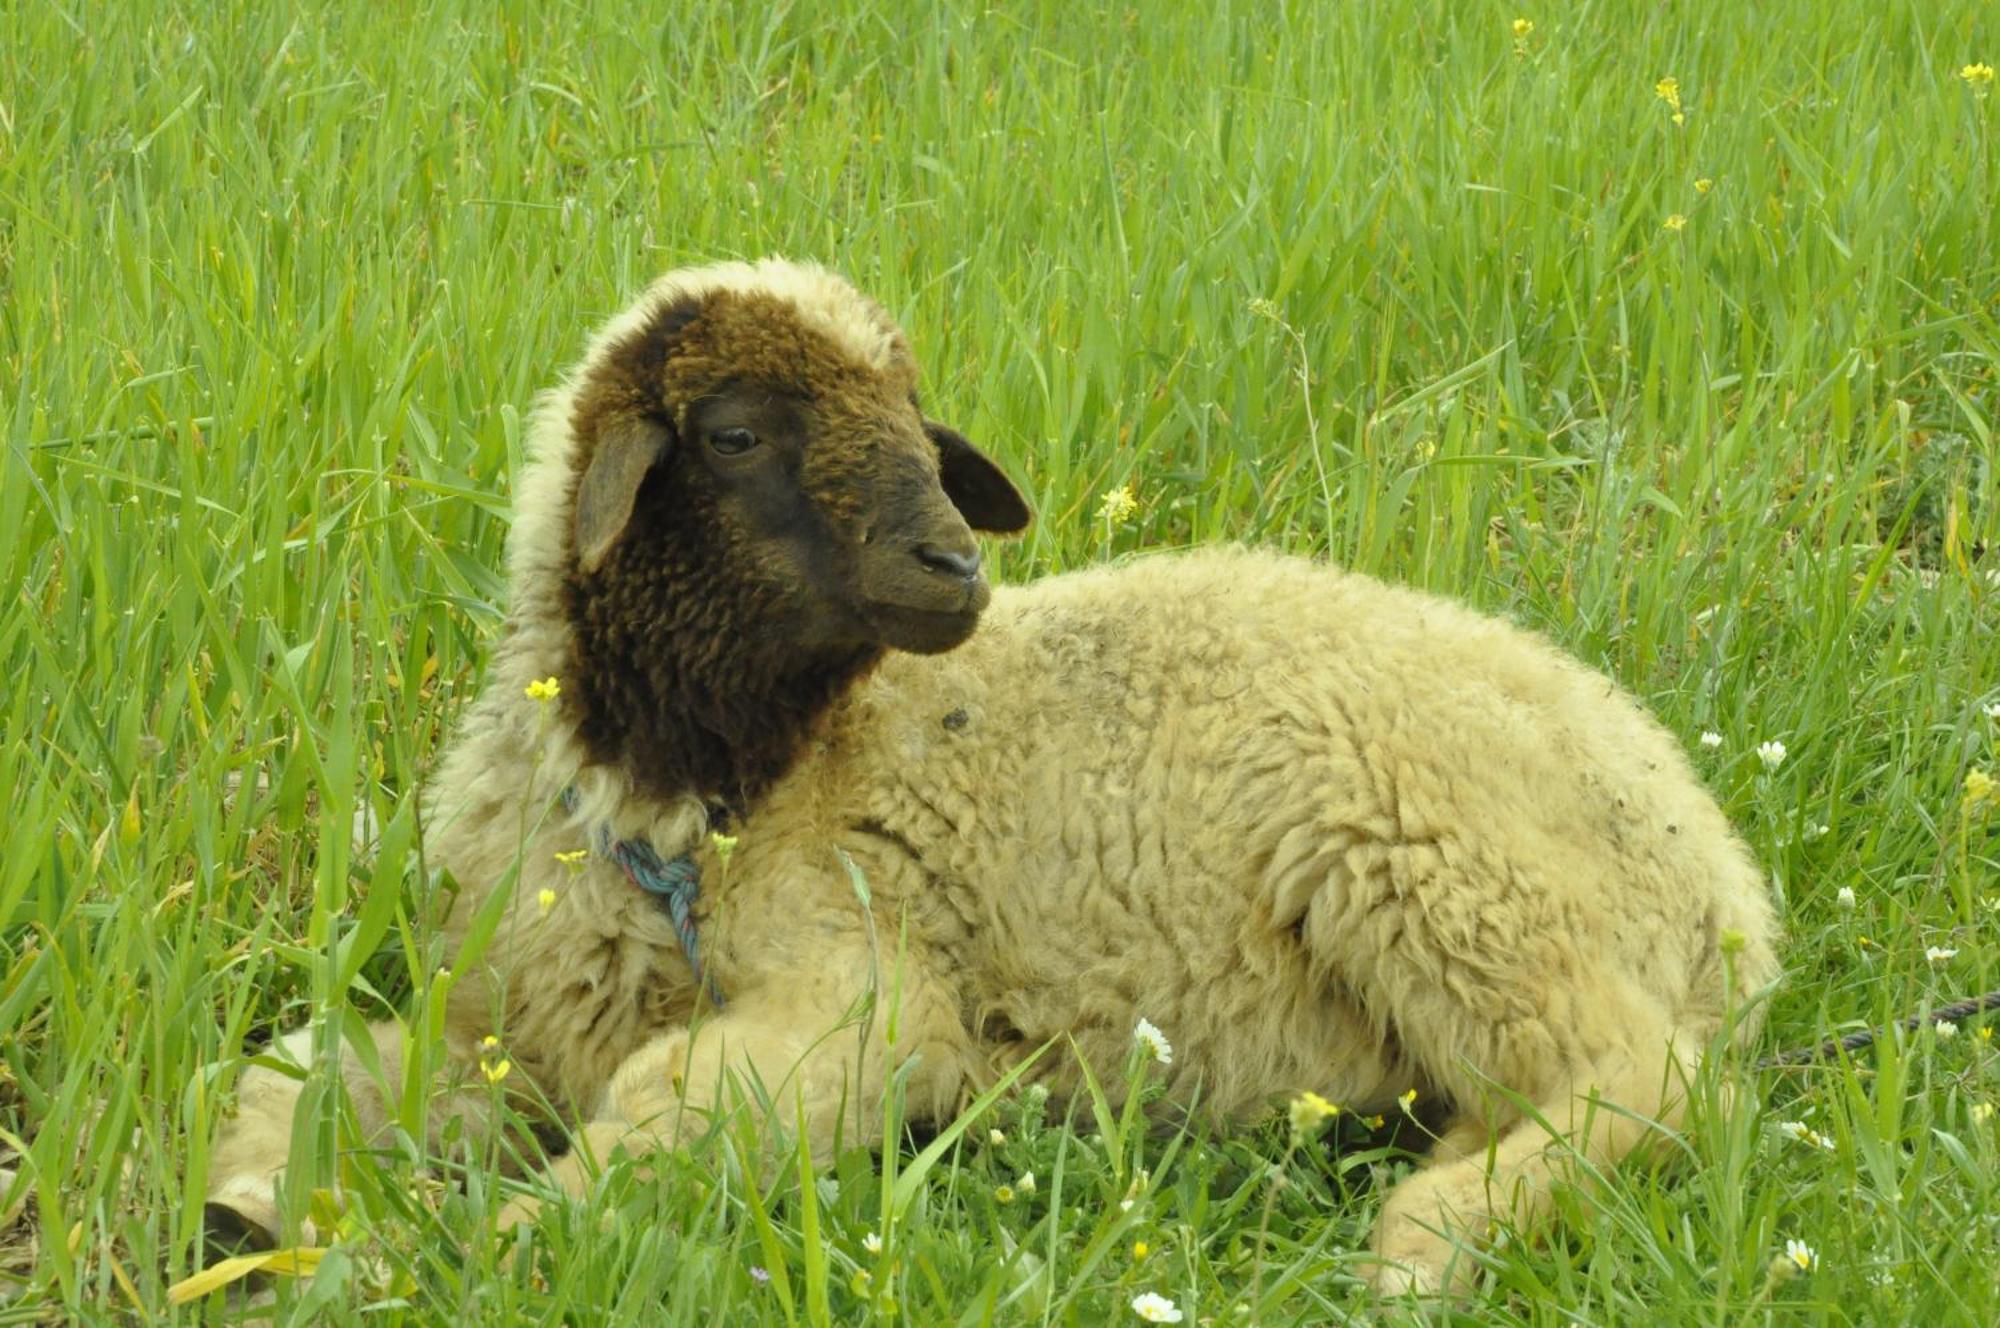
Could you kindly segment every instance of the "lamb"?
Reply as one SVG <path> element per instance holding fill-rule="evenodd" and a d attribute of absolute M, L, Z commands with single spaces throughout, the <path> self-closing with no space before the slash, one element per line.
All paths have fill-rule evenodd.
<path fill-rule="evenodd" d="M 1477 1267 L 1463 1252 L 1497 1221 L 1532 1222 L 1569 1155 L 1609 1164 L 1680 1120 L 1686 1078 L 1718 1035 L 1755 1030 L 1754 993 L 1776 978 L 1775 921 L 1756 867 L 1672 738 L 1613 683 L 1521 630 L 1437 598 L 1304 560 L 1237 548 L 1176 553 L 989 591 L 973 532 L 1019 531 L 1029 514 L 1014 486 L 967 439 L 921 414 L 908 342 L 880 307 L 822 268 L 766 259 L 669 273 L 595 337 L 572 377 L 540 406 L 509 548 L 511 615 L 487 679 L 426 793 L 427 843 L 461 886 L 443 926 L 452 947 L 488 904 L 504 911 L 484 964 L 454 976 L 444 1035 L 456 1075 L 430 1116 L 489 1126 L 473 1068 L 496 1037 L 531 1100 L 586 1117 L 573 1149 L 541 1177 L 540 1195 L 582 1195 L 606 1158 L 674 1145 L 706 1120 L 732 1074 L 754 1075 L 820 1157 L 836 1135 L 877 1143 L 886 1081 L 903 1066 L 912 1110 L 940 1117 L 1047 1041 L 1067 1034 L 1090 1064 L 1119 1064 L 1142 1016 L 1172 1034 L 1169 1095 L 1236 1122 L 1304 1090 L 1369 1113 L 1413 1090 L 1447 1111 L 1431 1160 L 1385 1198 L 1367 1273 L 1383 1292 L 1462 1290 Z M 245 1074 L 212 1165 L 210 1220 L 270 1237 L 298 1083 L 258 1068 Z M 677 922 L 604 851 L 616 843 L 699 867 L 700 900 Z M 381 1128 L 393 1104 L 350 1051 L 344 1069 L 363 1130 Z M 1048 1055 L 1030 1069 L 1058 1095 L 1078 1086 L 1076 1060 Z M 401 1030 L 373 1028 L 386 1082 L 400 1082 Z M 541 1199 L 525 1194 L 502 1221 L 531 1220 Z M 554 855 L 597 847 L 580 872 Z"/>

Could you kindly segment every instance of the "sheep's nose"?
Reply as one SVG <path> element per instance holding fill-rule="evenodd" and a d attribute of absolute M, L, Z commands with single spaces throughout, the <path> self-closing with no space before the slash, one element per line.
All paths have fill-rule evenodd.
<path fill-rule="evenodd" d="M 968 580 L 976 576 L 981 565 L 981 553 L 976 545 L 962 550 L 946 548 L 927 544 L 918 544 L 914 550 L 915 557 L 933 572 Z"/>

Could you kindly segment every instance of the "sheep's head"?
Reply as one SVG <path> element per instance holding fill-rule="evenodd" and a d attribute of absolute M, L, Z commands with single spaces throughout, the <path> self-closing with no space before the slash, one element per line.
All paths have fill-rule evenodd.
<path fill-rule="evenodd" d="M 928 652 L 951 648 L 969 635 L 989 596 L 973 531 L 1014 532 L 1028 523 L 1027 508 L 1007 478 L 960 434 L 921 415 L 913 363 L 900 334 L 875 305 L 819 270 L 766 264 L 737 280 L 660 301 L 636 330 L 606 348 L 577 392 L 572 421 L 580 447 L 573 530 L 577 570 L 584 584 L 652 572 L 666 556 L 702 580 L 661 583 L 662 593 L 682 596 L 716 580 L 759 589 L 766 631 L 780 631 L 801 646 L 872 644 Z"/>
<path fill-rule="evenodd" d="M 1012 532 L 1026 526 L 1029 511 L 1010 481 L 963 436 L 923 416 L 916 393 L 916 367 L 900 332 L 879 307 L 821 269 L 769 262 L 700 269 L 667 278 L 597 342 L 568 398 L 573 492 L 568 535 L 568 610 L 587 679 L 617 716 L 600 716 L 599 730 L 631 730 L 647 709 L 732 708 L 771 703 L 755 693 L 843 683 L 886 647 L 926 653 L 948 650 L 970 636 L 990 596 L 973 531 Z M 704 726 L 721 735 L 742 727 L 716 717 Z M 784 695 L 780 709 L 817 709 Z"/>

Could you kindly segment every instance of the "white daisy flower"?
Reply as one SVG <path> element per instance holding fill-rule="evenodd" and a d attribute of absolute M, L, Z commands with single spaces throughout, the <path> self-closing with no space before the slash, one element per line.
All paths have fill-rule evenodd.
<path fill-rule="evenodd" d="M 864 1235 L 861 1243 L 864 1250 L 871 1255 L 879 1254 L 883 1247 L 883 1241 L 878 1233 L 871 1230 Z"/>
<path fill-rule="evenodd" d="M 1146 1019 L 1141 1018 L 1136 1026 L 1133 1034 L 1135 1041 L 1149 1050 L 1157 1062 L 1170 1067 L 1173 1061 L 1173 1048 L 1160 1029 Z"/>
<path fill-rule="evenodd" d="M 1804 1241 L 1794 1238 L 1786 1240 L 1785 1258 L 1801 1272 L 1811 1272 L 1816 1268 L 1818 1260 L 1817 1252 Z"/>
<path fill-rule="evenodd" d="M 1780 1132 L 1799 1142 L 1828 1151 L 1834 1151 L 1836 1146 L 1832 1140 L 1812 1128 L 1803 1121 L 1782 1121 L 1776 1126 Z"/>
<path fill-rule="evenodd" d="M 1147 1292 L 1134 1297 L 1131 1303 L 1132 1310 L 1142 1320 L 1151 1323 L 1180 1323 L 1183 1318 L 1182 1311 L 1169 1299 L 1153 1292 Z"/>
<path fill-rule="evenodd" d="M 1959 1027 L 1955 1022 L 1948 1020 L 1938 1020 L 1933 1025 L 1937 1038 L 1941 1040 L 1949 1040 L 1956 1037 L 1959 1031 Z"/>
<path fill-rule="evenodd" d="M 1784 743 L 1778 740 L 1769 740 L 1760 744 L 1756 750 L 1759 758 L 1767 771 L 1776 771 L 1786 758 L 1787 749 Z"/>
<path fill-rule="evenodd" d="M 1724 741 L 1723 737 L 1719 732 L 1711 731 L 1704 731 L 1699 735 L 1698 742 L 1701 747 L 1712 750 L 1721 748 Z"/>
<path fill-rule="evenodd" d="M 1926 949 L 1925 956 L 1928 962 L 1933 965 L 1945 963 L 1955 957 L 1958 952 L 1957 948 L 1949 948 L 1932 946 Z"/>

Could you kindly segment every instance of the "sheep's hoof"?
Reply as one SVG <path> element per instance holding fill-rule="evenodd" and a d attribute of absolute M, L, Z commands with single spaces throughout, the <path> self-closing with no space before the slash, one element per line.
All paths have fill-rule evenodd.
<path fill-rule="evenodd" d="M 274 1184 L 267 1178 L 237 1177 L 214 1188 L 203 1209 L 203 1229 L 206 1246 L 216 1254 L 261 1253 L 276 1248 L 282 1224 Z M 304 1243 L 312 1244 L 311 1225 L 306 1223 Z"/>
<path fill-rule="evenodd" d="M 203 1230 L 205 1245 L 213 1257 L 225 1257 L 249 1253 L 262 1253 L 275 1249 L 276 1241 L 272 1233 L 259 1223 L 224 1202 L 210 1201 L 203 1206 Z"/>

